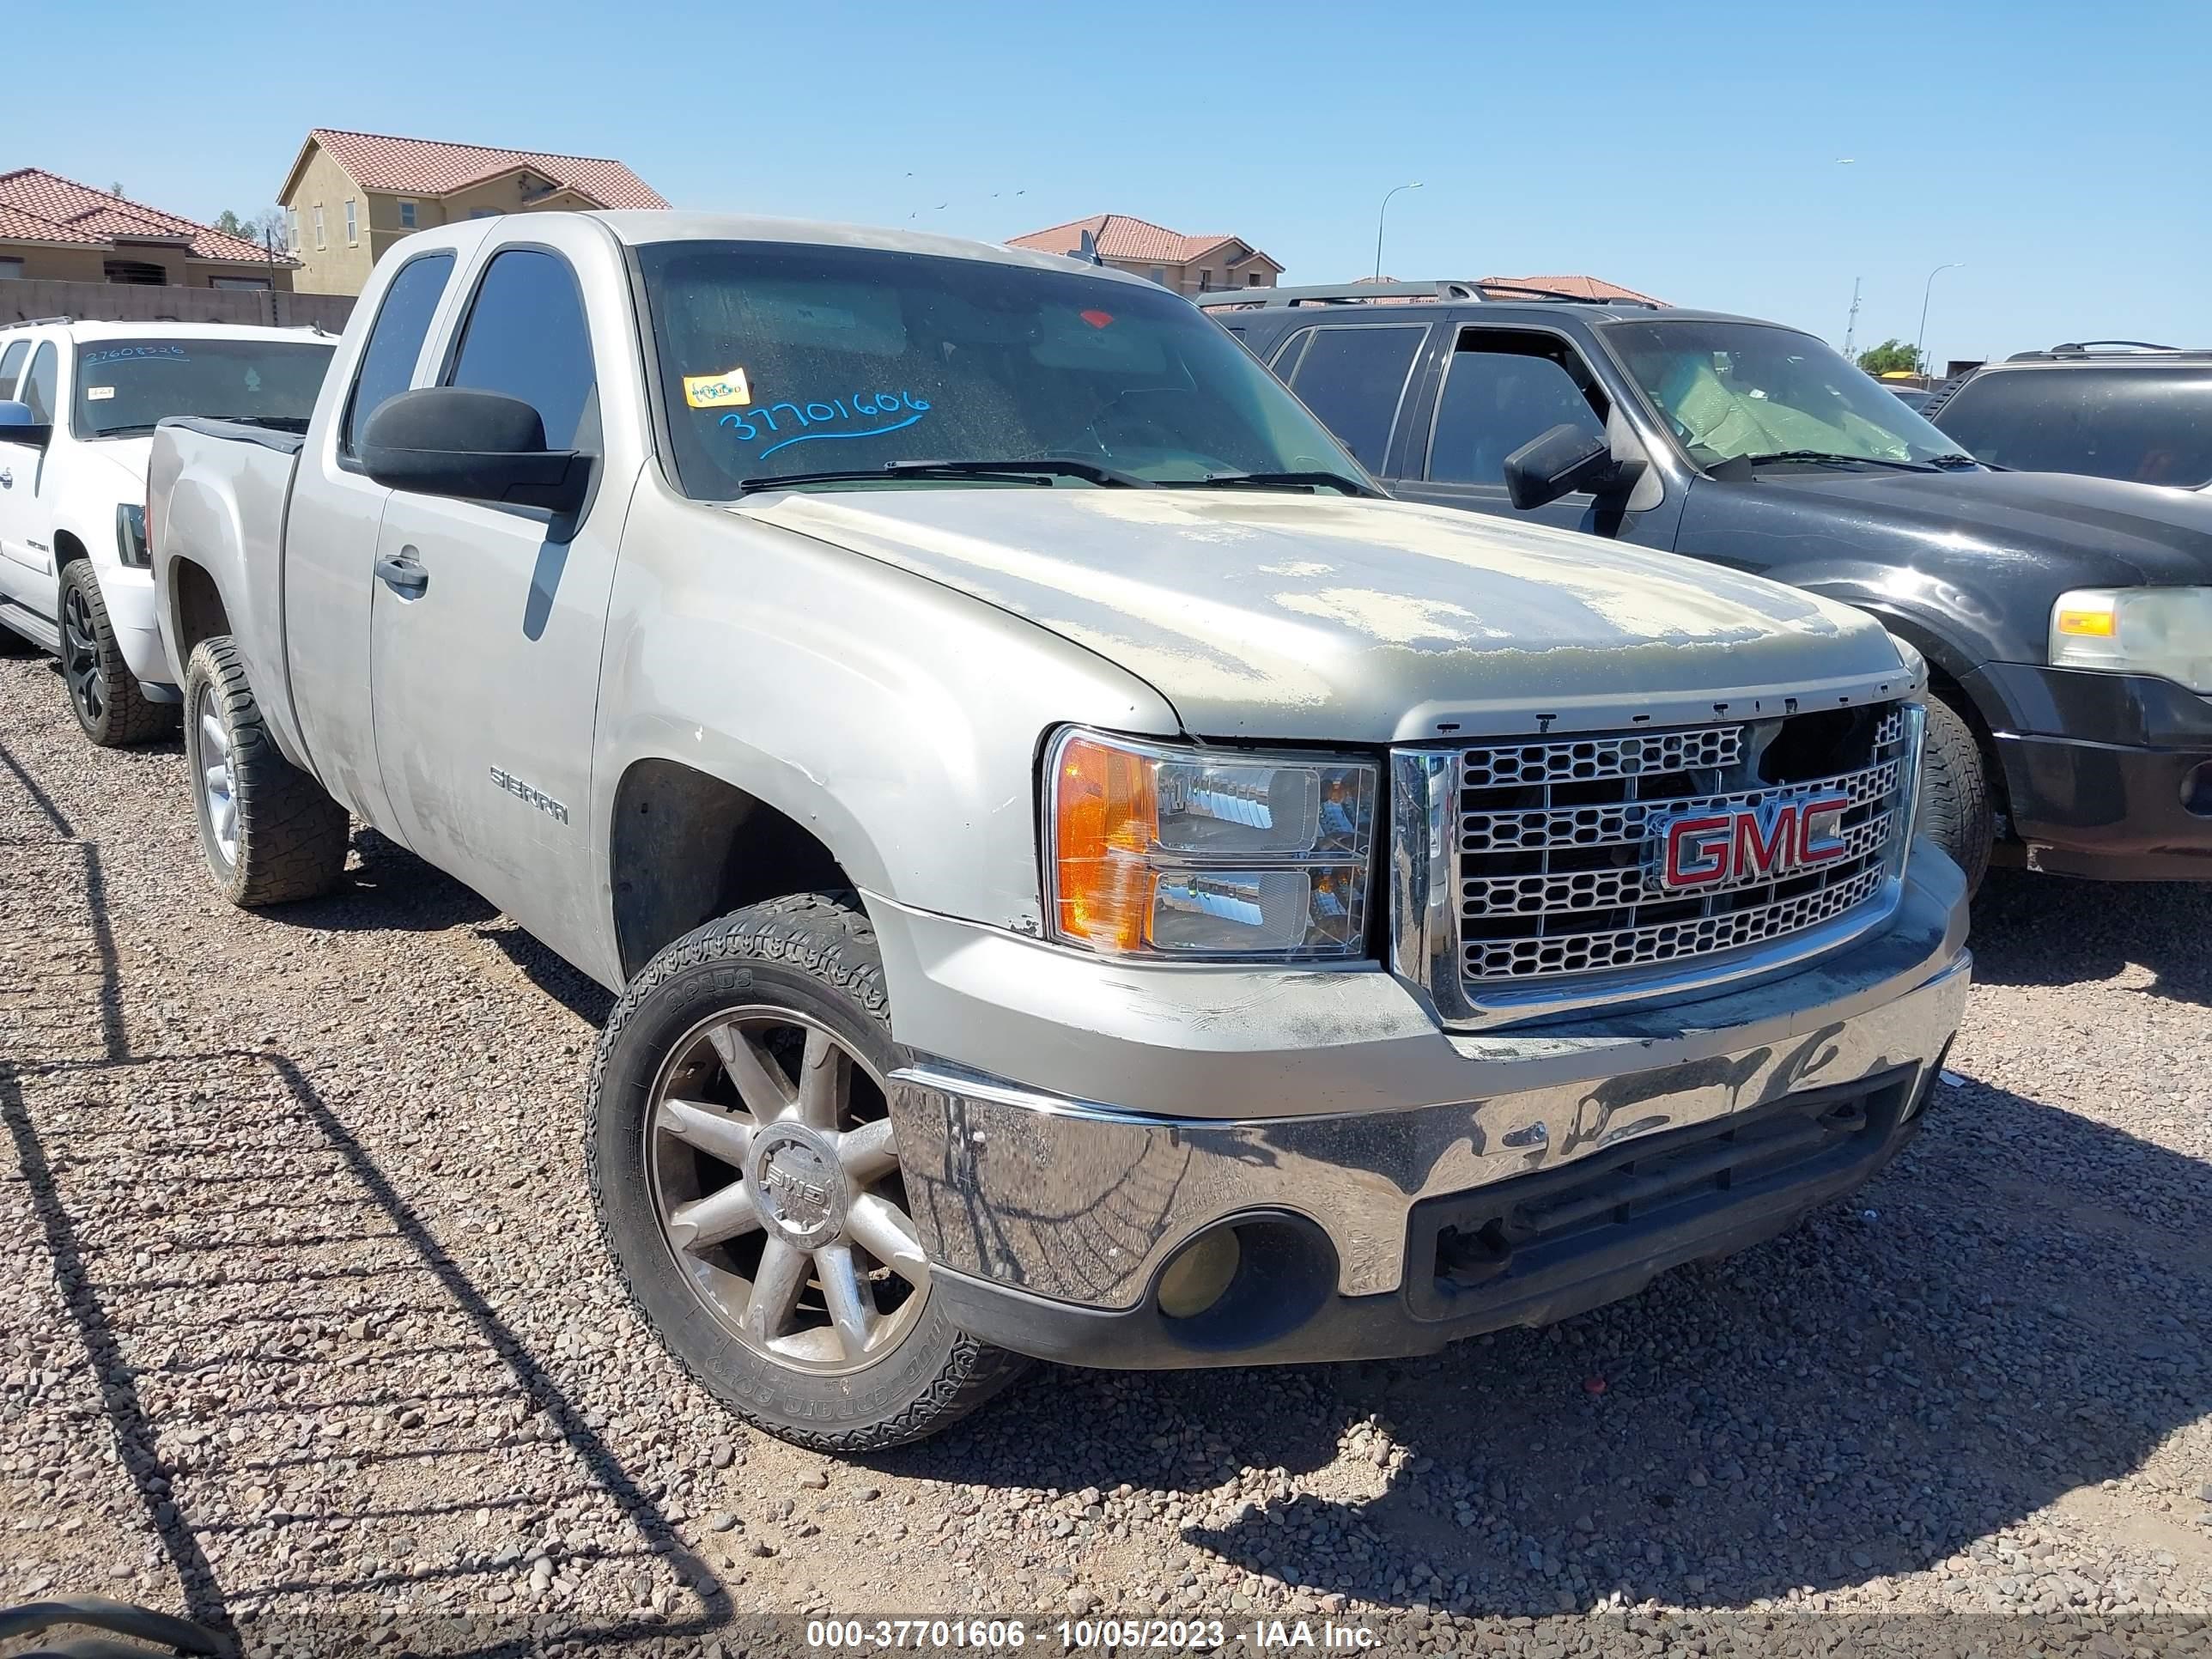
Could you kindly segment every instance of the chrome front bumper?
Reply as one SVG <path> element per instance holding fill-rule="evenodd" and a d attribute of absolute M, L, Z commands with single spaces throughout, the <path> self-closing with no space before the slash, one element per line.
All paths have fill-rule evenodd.
<path fill-rule="evenodd" d="M 894 1075 L 891 1102 L 911 1209 L 927 1252 L 958 1304 L 963 1284 L 1092 1311 L 1139 1308 L 1170 1256 L 1208 1225 L 1244 1215 L 1293 1216 L 1326 1235 L 1340 1297 L 1382 1297 L 1400 1291 L 1407 1274 L 1409 1214 L 1419 1201 L 1559 1167 L 1627 1141 L 1746 1113 L 1790 1095 L 1909 1072 L 1916 1103 L 1961 1018 L 1970 980 L 1963 884 L 1954 866 L 1922 845 L 1897 908 L 1882 931 L 1785 979 L 1680 1006 L 1640 1009 L 1601 1023 L 1449 1039 L 1461 1086 L 1449 1101 L 1300 1113 L 1293 1099 L 1279 1103 L 1284 1115 L 1224 1118 L 1138 1111 L 1020 1084 L 945 1060 L 921 1058 Z M 1071 1055 L 1098 1041 L 1096 1032 L 1067 1030 Z"/>

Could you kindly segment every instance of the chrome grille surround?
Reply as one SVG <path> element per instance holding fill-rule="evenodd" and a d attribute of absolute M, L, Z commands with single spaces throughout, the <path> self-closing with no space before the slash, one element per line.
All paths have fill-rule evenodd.
<path fill-rule="evenodd" d="M 1805 739 L 1784 729 L 1822 711 L 1656 732 L 1511 738 L 1394 750 L 1393 966 L 1426 988 L 1448 1026 L 1477 1028 L 1585 1008 L 1700 991 L 1788 969 L 1872 930 L 1896 908 L 1912 827 L 1925 712 L 1917 702 L 1896 702 L 1879 710 L 1870 737 L 1861 723 L 1849 759 L 1832 771 L 1812 763 L 1779 770 L 1792 781 L 1765 783 L 1760 769 L 1777 743 Z M 1673 817 L 1815 795 L 1843 796 L 1842 854 L 1814 870 L 1729 879 L 1693 893 L 1661 890 L 1644 854 Z"/>

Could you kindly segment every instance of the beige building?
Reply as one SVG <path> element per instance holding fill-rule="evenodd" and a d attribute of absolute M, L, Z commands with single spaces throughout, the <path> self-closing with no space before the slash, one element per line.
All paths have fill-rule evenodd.
<path fill-rule="evenodd" d="M 293 262 L 239 237 L 34 167 L 0 173 L 0 285 L 12 280 L 288 291 L 293 285 Z"/>
<path fill-rule="evenodd" d="M 1008 246 L 1059 254 L 1078 254 L 1086 232 L 1100 259 L 1109 266 L 1150 279 L 1181 294 L 1192 295 L 1232 288 L 1264 288 L 1276 286 L 1285 268 L 1248 242 L 1233 235 L 1185 234 L 1126 215 L 1102 214 L 1012 239 Z"/>
<path fill-rule="evenodd" d="M 620 161 L 323 129 L 311 131 L 278 195 L 287 217 L 289 246 L 301 267 L 295 285 L 303 292 L 358 295 L 377 258 L 397 240 L 416 230 L 471 218 L 532 210 L 667 208 L 669 204 Z"/>

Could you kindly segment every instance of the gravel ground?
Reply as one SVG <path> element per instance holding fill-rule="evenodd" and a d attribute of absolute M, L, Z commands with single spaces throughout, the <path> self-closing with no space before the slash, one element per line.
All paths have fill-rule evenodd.
<path fill-rule="evenodd" d="M 2105 1656 L 2197 1644 L 2212 1594 L 2212 892 L 1996 876 L 1976 918 L 1979 986 L 1926 1132 L 1873 1187 L 1781 1239 L 1548 1332 L 1502 1334 L 1421 1361 L 1155 1376 L 1048 1370 L 951 1435 L 867 1464 L 832 1462 L 750 1433 L 690 1384 L 626 1310 L 585 1201 L 578 1120 L 595 1023 L 609 1000 L 465 890 L 371 833 L 340 896 L 261 916 L 225 907 L 202 873 L 176 745 L 108 754 L 82 744 L 45 663 L 0 661 L 0 1604 L 65 1591 L 109 1594 L 234 1628 L 251 1652 L 646 1650 L 723 1655 L 797 1644 L 755 1613 L 994 1613 L 1334 1618 L 1432 1644 L 1521 1652 L 1815 1650 L 1846 1621 L 1877 1650 L 1960 1652 L 2039 1640 Z"/>

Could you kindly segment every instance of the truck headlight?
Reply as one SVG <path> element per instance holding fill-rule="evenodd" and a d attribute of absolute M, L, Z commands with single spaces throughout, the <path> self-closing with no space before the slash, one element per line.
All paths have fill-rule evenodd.
<path fill-rule="evenodd" d="M 2053 608 L 2050 635 L 2050 659 L 2052 665 L 2161 676 L 2201 693 L 2212 693 L 2212 587 L 2143 587 L 2071 591 L 2061 595 Z"/>
<path fill-rule="evenodd" d="M 150 563 L 146 532 L 144 511 L 142 506 L 133 503 L 121 503 L 116 508 L 116 526 L 118 558 L 126 566 L 146 567 Z"/>
<path fill-rule="evenodd" d="M 1052 931 L 1057 939 L 1106 954 L 1192 960 L 1347 958 L 1364 955 L 1379 772 L 1375 763 L 1346 758 L 1216 754 L 1070 728 L 1055 738 L 1047 754 L 1044 810 Z"/>

